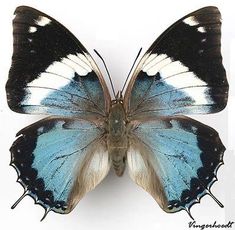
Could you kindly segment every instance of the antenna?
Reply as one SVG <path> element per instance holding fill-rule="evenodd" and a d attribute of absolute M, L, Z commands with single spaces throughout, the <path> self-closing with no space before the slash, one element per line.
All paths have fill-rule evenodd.
<path fill-rule="evenodd" d="M 114 96 L 115 97 L 116 96 L 113 84 L 111 79 L 110 74 L 104 60 L 98 52 L 98 51 L 94 49 L 94 51 L 102 61 L 105 67 L 106 71 L 108 75 L 111 86 Z"/>
<path fill-rule="evenodd" d="M 141 47 L 137 55 L 131 68 L 126 79 L 122 89 L 121 91 L 121 95 L 122 94 L 128 80 L 132 71 L 135 64 L 138 58 L 139 57 L 142 50 L 142 49 Z"/>

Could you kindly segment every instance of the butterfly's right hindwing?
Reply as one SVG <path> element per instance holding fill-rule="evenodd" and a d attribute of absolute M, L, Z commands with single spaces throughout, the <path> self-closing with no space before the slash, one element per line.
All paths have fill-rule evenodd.
<path fill-rule="evenodd" d="M 223 155 L 225 148 L 222 143 L 217 132 L 213 129 L 197 121 L 187 117 L 181 116 L 174 116 L 172 117 L 166 117 L 153 120 L 133 121 L 132 137 L 131 142 L 131 147 L 128 152 L 128 162 L 130 174 L 133 180 L 151 194 L 155 200 L 159 203 L 160 207 L 167 212 L 176 212 L 183 209 L 189 211 L 192 205 L 199 202 L 203 195 L 210 194 L 221 207 L 223 205 L 211 194 L 210 189 L 212 185 L 217 179 L 217 170 L 223 163 Z"/>

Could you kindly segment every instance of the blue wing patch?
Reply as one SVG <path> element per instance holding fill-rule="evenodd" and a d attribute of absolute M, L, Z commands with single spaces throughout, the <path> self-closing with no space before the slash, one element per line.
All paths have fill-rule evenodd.
<path fill-rule="evenodd" d="M 47 211 L 51 210 L 60 213 L 69 213 L 74 206 L 69 203 L 72 202 L 71 194 L 78 193 L 83 196 L 85 192 L 93 188 L 90 187 L 83 191 L 73 191 L 75 186 L 77 188 L 79 183 L 83 183 L 82 187 L 86 187 L 86 178 L 82 181 L 78 179 L 86 167 L 86 174 L 91 173 L 91 168 L 88 170 L 89 164 L 94 156 L 101 153 L 100 158 L 96 158 L 96 164 L 99 164 L 99 168 L 95 171 L 98 176 L 99 170 L 106 170 L 101 177 L 100 180 L 105 176 L 108 169 L 108 157 L 105 145 L 101 141 L 103 133 L 102 128 L 98 127 L 96 123 L 78 119 L 74 121 L 70 119 L 60 118 L 47 118 L 36 123 L 18 132 L 17 139 L 13 144 L 10 150 L 12 155 L 11 160 L 11 165 L 15 167 L 18 173 L 18 180 L 23 186 L 25 190 L 25 194 L 21 197 L 19 201 L 27 194 L 34 198 L 35 202 L 41 204 Z M 94 187 L 98 182 L 93 178 Z M 97 152 L 102 143 L 102 151 Z M 102 162 L 107 165 L 102 168 Z"/>
<path fill-rule="evenodd" d="M 219 167 L 223 162 L 223 154 L 225 149 L 216 131 L 205 125 L 190 118 L 180 116 L 176 117 L 166 117 L 159 119 L 148 121 L 144 121 L 134 125 L 133 130 L 134 138 L 138 137 L 133 144 L 134 147 L 138 141 L 143 147 L 138 147 L 133 151 L 139 151 L 143 160 L 153 168 L 154 173 L 159 178 L 159 182 L 158 186 L 162 187 L 162 194 L 156 194 L 156 196 L 161 196 L 161 199 L 154 197 L 164 203 L 159 205 L 167 212 L 175 212 L 183 209 L 188 211 L 193 204 L 199 202 L 200 198 L 206 194 L 210 194 L 217 202 L 221 206 L 223 205 L 211 194 L 210 189 L 211 185 L 216 181 L 216 174 Z M 134 178 L 138 177 L 138 173 L 145 173 L 144 165 L 141 170 L 131 166 L 131 174 L 134 174 Z M 136 161 L 135 154 L 129 154 L 129 165 Z M 145 188 L 146 184 L 139 184 Z M 156 183 L 150 179 L 150 183 Z M 153 191 L 148 191 L 153 194 Z M 151 159 L 149 161 L 145 159 Z"/>

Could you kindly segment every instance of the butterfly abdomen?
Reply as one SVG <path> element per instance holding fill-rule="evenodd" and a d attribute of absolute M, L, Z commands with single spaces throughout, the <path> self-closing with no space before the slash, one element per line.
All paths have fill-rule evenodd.
<path fill-rule="evenodd" d="M 125 169 L 125 165 L 126 157 L 128 146 L 128 140 L 126 132 L 126 120 L 125 111 L 121 102 L 122 101 L 117 101 L 117 102 L 113 104 L 110 110 L 109 121 L 109 125 L 108 130 L 109 128 L 108 137 L 108 150 L 112 161 L 112 165 L 114 169 L 117 176 L 122 176 Z"/>
<path fill-rule="evenodd" d="M 125 170 L 126 163 L 125 165 L 126 159 L 126 155 L 127 149 L 123 147 L 119 147 L 115 148 L 110 148 L 110 152 L 112 161 L 112 165 L 115 172 L 117 176 L 122 176 Z"/>

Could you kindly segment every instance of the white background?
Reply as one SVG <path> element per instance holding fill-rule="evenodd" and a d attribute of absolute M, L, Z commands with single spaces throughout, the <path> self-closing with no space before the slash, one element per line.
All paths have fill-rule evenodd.
<path fill-rule="evenodd" d="M 173 214 L 168 214 L 162 211 L 150 195 L 132 182 L 126 172 L 123 178 L 117 178 L 112 171 L 98 187 L 87 195 L 77 206 L 73 212 L 68 215 L 59 215 L 51 212 L 43 223 L 39 222 L 44 211 L 40 206 L 36 205 L 30 197 L 26 197 L 14 211 L 9 208 L 23 192 L 22 187 L 16 181 L 16 171 L 9 166 L 10 158 L 9 148 L 14 140 L 16 132 L 40 118 L 39 116 L 17 114 L 9 110 L 7 106 L 4 87 L 8 76 L 12 52 L 12 27 L 11 22 L 15 8 L 20 5 L 26 5 L 34 7 L 50 15 L 66 26 L 81 41 L 94 57 L 104 74 L 103 67 L 100 61 L 94 53 L 93 48 L 97 49 L 106 61 L 111 73 L 116 90 L 121 88 L 125 78 L 140 47 L 146 50 L 157 37 L 169 26 L 177 20 L 190 12 L 209 5 L 215 5 L 219 7 L 223 17 L 223 25 L 222 50 L 230 87 L 229 103 L 225 110 L 217 114 L 198 116 L 193 117 L 213 127 L 218 131 L 223 142 L 227 148 L 224 159 L 225 163 L 218 172 L 219 182 L 215 183 L 212 189 L 213 194 L 226 206 L 222 209 L 207 195 L 201 201 L 200 205 L 195 205 L 191 210 L 194 217 L 199 224 L 216 222 L 225 223 L 230 220 L 235 221 L 235 213 L 234 209 L 235 201 L 235 157 L 234 153 L 235 145 L 235 93 L 234 89 L 235 57 L 235 17 L 233 1 L 210 1 L 206 0 L 188 1 L 179 0 L 175 1 L 164 0 L 120 1 L 103 0 L 49 1 L 44 0 L 30 1 L 11 0 L 2 2 L 0 10 L 1 23 L 0 50 L 0 123 L 0 148 L 1 159 L 0 164 L 0 229 L 34 230 L 41 229 L 65 229 L 94 230 L 119 229 L 126 230 L 132 229 L 139 230 L 146 229 L 150 230 L 155 229 L 167 230 L 174 229 L 188 229 L 189 218 L 186 212 L 181 212 Z"/>

